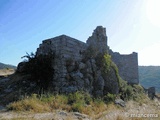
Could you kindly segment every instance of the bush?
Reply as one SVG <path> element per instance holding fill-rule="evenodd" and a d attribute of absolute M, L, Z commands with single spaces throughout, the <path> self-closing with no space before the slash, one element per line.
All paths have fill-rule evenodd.
<path fill-rule="evenodd" d="M 100 69 L 101 67 L 102 72 L 107 73 L 110 71 L 111 63 L 112 63 L 111 56 L 108 54 L 98 54 L 95 59 L 96 59 L 96 64 Z"/>
<path fill-rule="evenodd" d="M 107 73 L 110 71 L 112 60 L 111 61 L 111 56 L 107 54 L 104 55 L 104 61 L 103 59 L 104 63 L 103 61 L 104 65 L 104 72 Z"/>
<path fill-rule="evenodd" d="M 108 103 L 109 102 L 113 102 L 115 100 L 116 96 L 116 95 L 108 93 L 109 94 L 105 95 L 103 99 L 104 99 L 104 101 Z"/>
<path fill-rule="evenodd" d="M 46 112 L 46 111 L 50 112 L 56 109 L 59 109 L 69 111 L 75 111 L 80 112 L 86 114 L 98 114 L 102 112 L 107 109 L 107 107 L 105 103 L 104 103 L 102 99 L 92 99 L 92 98 L 88 93 L 80 92 L 79 91 L 69 95 L 65 95 L 61 94 L 62 95 L 45 94 L 41 95 L 33 94 L 29 97 L 25 97 L 25 98 L 18 101 L 12 103 L 7 106 L 8 110 L 20 111 L 24 111 L 41 112 Z"/>
<path fill-rule="evenodd" d="M 85 98 L 83 93 L 78 91 L 79 92 L 71 93 L 69 94 L 68 99 L 68 103 L 72 105 L 74 103 L 81 103 L 85 104 Z"/>
<path fill-rule="evenodd" d="M 54 62 L 54 59 L 55 55 L 51 53 L 46 54 L 48 55 L 43 55 L 35 56 L 32 52 L 29 56 L 28 52 L 27 55 L 21 58 L 27 58 L 27 60 L 25 60 L 24 71 L 25 74 L 30 74 L 31 76 L 30 80 L 35 81 L 40 88 L 40 93 L 44 91 L 42 90 L 47 90 L 52 80 L 52 77 L 54 73 L 54 71 L 52 67 Z"/>
<path fill-rule="evenodd" d="M 36 98 L 32 96 L 33 97 L 26 98 L 21 100 L 17 102 L 14 102 L 10 104 L 7 106 L 8 110 L 21 111 L 29 111 L 38 112 L 49 111 L 49 107 L 41 101 L 36 97 Z"/>

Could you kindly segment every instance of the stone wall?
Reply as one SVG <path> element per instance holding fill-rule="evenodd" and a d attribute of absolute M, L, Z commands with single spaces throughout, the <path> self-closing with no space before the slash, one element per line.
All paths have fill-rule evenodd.
<path fill-rule="evenodd" d="M 67 71 L 66 64 L 67 64 L 66 62 L 67 60 L 80 61 L 82 58 L 82 53 L 86 50 L 87 46 L 86 44 L 78 40 L 65 35 L 62 35 L 57 37 L 45 40 L 42 43 L 37 50 L 36 55 L 45 54 L 51 53 L 49 52 L 55 53 L 55 57 L 56 56 L 53 64 L 53 68 L 55 72 L 54 71 L 53 81 L 54 91 L 63 92 L 65 87 L 64 88 L 64 84 L 66 86 L 67 81 L 66 77 L 68 73 Z"/>
<path fill-rule="evenodd" d="M 132 54 L 124 55 L 120 54 L 116 52 L 113 52 L 111 49 L 109 53 L 111 54 L 113 62 L 116 64 L 119 70 L 119 73 L 122 78 L 123 79 L 127 81 L 129 82 L 127 83 L 134 84 L 138 84 L 139 82 L 138 67 L 138 54 L 134 52 Z"/>
<path fill-rule="evenodd" d="M 82 58 L 82 54 L 83 52 L 87 47 L 88 46 L 84 43 L 78 40 L 65 35 L 63 35 L 53 38 L 45 40 L 44 40 L 42 44 L 40 44 L 39 49 L 38 47 L 36 55 L 43 54 L 48 54 L 50 52 L 55 52 L 56 55 L 62 58 L 68 59 L 71 58 L 76 60 L 80 60 Z"/>
<path fill-rule="evenodd" d="M 87 41 L 87 45 L 90 46 L 92 46 L 96 51 L 97 49 L 97 55 L 99 53 L 103 53 L 107 51 L 108 49 L 106 32 L 106 29 L 101 26 L 98 26 L 94 31 L 92 34 L 93 35 L 89 37 Z"/>
<path fill-rule="evenodd" d="M 56 56 L 53 66 L 53 67 L 55 71 L 53 78 L 53 85 L 56 86 L 55 89 L 57 91 L 67 91 L 68 89 L 77 90 L 77 86 L 75 86 L 76 82 L 76 80 L 79 85 L 83 82 L 79 82 L 79 81 L 83 81 L 84 82 L 89 81 L 91 86 L 92 86 L 92 82 L 95 81 L 98 83 L 100 82 L 95 80 L 98 78 L 94 79 L 92 75 L 94 71 L 94 74 L 98 74 L 99 78 L 101 78 L 101 75 L 97 73 L 97 70 L 90 70 L 91 69 L 101 69 L 93 66 L 96 66 L 96 63 L 93 64 L 91 61 L 95 61 L 94 59 L 92 60 L 88 59 L 86 63 L 82 62 L 83 57 L 83 53 L 85 53 L 89 47 L 92 47 L 96 53 L 94 57 L 100 53 L 103 53 L 108 52 L 112 57 L 113 63 L 114 61 L 119 70 L 120 76 L 129 83 L 133 84 L 137 84 L 139 83 L 138 70 L 138 58 L 137 53 L 133 53 L 129 55 L 122 55 L 118 53 L 113 52 L 113 51 L 108 49 L 106 31 L 106 29 L 101 26 L 98 26 L 94 31 L 92 35 L 88 38 L 87 43 L 82 42 L 78 40 L 65 35 L 63 35 L 53 38 L 45 40 L 42 43 L 37 50 L 36 55 L 44 54 L 48 54 L 50 52 L 54 52 Z M 106 85 L 103 84 L 102 87 L 107 86 L 108 82 L 107 78 L 104 79 L 104 78 L 100 80 L 107 81 L 106 83 L 104 82 Z M 71 59 L 72 63 L 71 62 L 69 67 L 66 62 L 68 60 Z M 85 72 L 82 74 L 80 71 L 82 66 L 85 66 L 82 71 Z M 68 84 L 68 80 L 70 80 L 73 82 L 69 83 Z M 81 88 L 82 88 L 86 85 L 81 85 L 80 89 Z M 79 66 L 75 72 L 76 66 Z M 91 72 L 87 74 L 87 70 Z M 89 77 L 86 77 L 86 73 Z M 101 93 L 103 93 L 101 89 Z M 116 93 L 118 92 L 113 92 Z"/>

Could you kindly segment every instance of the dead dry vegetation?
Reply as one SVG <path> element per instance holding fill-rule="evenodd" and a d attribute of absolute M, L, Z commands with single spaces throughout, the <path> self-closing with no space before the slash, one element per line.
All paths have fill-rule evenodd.
<path fill-rule="evenodd" d="M 15 73 L 15 69 L 6 68 L 4 69 L 0 69 L 0 76 L 7 76 L 12 74 Z"/>
<path fill-rule="evenodd" d="M 26 87 L 28 83 L 23 81 L 23 80 L 27 79 L 27 75 L 21 76 L 16 74 L 14 75 L 10 75 L 4 85 L 4 88 L 10 85 L 14 85 L 10 88 L 14 88 L 13 91 L 6 93 L 3 91 L 0 92 L 5 94 L 3 95 L 5 96 L 1 96 L 1 100 L 0 105 L 3 104 L 7 104 L 7 111 L 1 111 L 0 115 L 0 119 L 5 120 L 27 120 L 25 119 L 32 120 L 37 120 L 41 119 L 46 120 L 88 120 L 142 120 L 150 119 L 159 120 L 160 110 L 160 103 L 158 99 L 150 100 L 146 95 L 141 92 L 135 91 L 137 90 L 141 90 L 141 86 L 134 86 L 135 92 L 128 92 L 132 94 L 132 97 L 128 97 L 131 99 L 126 99 L 126 107 L 122 107 L 113 103 L 115 96 L 111 94 L 109 94 L 104 98 L 106 99 L 98 98 L 94 98 L 87 93 L 81 91 L 71 94 L 66 95 L 64 94 L 58 94 L 46 93 L 41 95 L 35 94 L 25 94 L 25 92 L 29 90 L 27 89 L 23 92 L 22 88 Z M 131 114 L 158 114 L 158 117 L 131 117 Z M 123 88 L 125 88 L 124 84 L 123 82 Z M 7 103 L 12 102 L 9 104 Z M 24 87 L 23 85 L 24 82 Z M 126 89 L 129 90 L 131 89 Z"/>
<path fill-rule="evenodd" d="M 146 96 L 145 96 L 139 101 L 135 101 L 131 100 L 126 103 L 126 107 L 121 107 L 117 105 L 116 106 L 113 102 L 107 103 L 100 99 L 91 99 L 89 95 L 85 93 L 79 92 L 75 93 L 67 96 L 65 95 L 51 95 L 51 94 L 39 96 L 36 94 L 32 94 L 32 96 L 28 97 L 27 96 L 21 100 L 10 104 L 7 107 L 8 110 L 12 110 L 12 112 L 5 112 L 0 114 L 0 119 L 16 119 L 21 120 L 28 119 L 35 120 L 40 119 L 49 120 L 53 119 L 54 120 L 62 120 L 60 119 L 67 120 L 90 120 L 88 119 L 95 120 L 144 120 L 149 119 L 159 120 L 160 110 L 160 103 L 157 99 L 151 100 Z M 153 117 L 155 116 L 149 117 L 131 117 L 132 114 L 156 114 L 159 116 L 157 117 Z"/>
<path fill-rule="evenodd" d="M 52 99 L 53 102 L 50 101 L 50 105 L 43 97 L 43 101 L 38 99 L 33 96 L 20 101 L 16 102 L 13 103 L 8 106 L 8 109 L 12 109 L 13 111 L 4 112 L 0 113 L 0 119 L 7 120 L 9 119 L 14 120 L 27 120 L 25 119 L 32 120 L 37 120 L 41 119 L 46 120 L 147 120 L 145 119 L 151 120 L 151 119 L 155 120 L 159 120 L 160 110 L 160 102 L 156 99 L 152 101 L 146 98 L 146 99 L 143 104 L 133 101 L 128 101 L 126 105 L 127 106 L 123 108 L 112 103 L 108 104 L 103 103 L 99 104 L 93 102 L 91 105 L 86 105 L 79 107 L 80 111 L 78 112 L 73 111 L 74 105 L 72 106 L 73 105 L 68 106 L 66 103 L 66 99 L 64 99 L 64 96 L 60 96 L 58 95 L 56 100 L 53 100 L 54 98 L 50 98 L 50 100 Z M 158 117 L 131 117 L 131 114 L 158 114 Z"/>

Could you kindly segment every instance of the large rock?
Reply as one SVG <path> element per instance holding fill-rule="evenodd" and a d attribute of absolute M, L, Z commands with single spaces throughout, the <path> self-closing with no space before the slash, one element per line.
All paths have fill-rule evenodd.
<path fill-rule="evenodd" d="M 118 94 L 119 92 L 119 79 L 117 75 L 116 74 L 115 68 L 114 70 L 112 67 L 111 67 L 109 72 L 103 75 L 104 81 L 105 79 L 104 93 L 105 94 L 109 93 L 107 92 L 114 94 Z"/>
<path fill-rule="evenodd" d="M 115 102 L 115 104 L 117 104 L 123 107 L 127 106 L 126 105 L 125 102 L 121 99 L 116 99 Z"/>
<path fill-rule="evenodd" d="M 84 63 L 80 62 L 79 64 L 79 68 L 80 70 L 85 68 L 86 66 Z"/>
<path fill-rule="evenodd" d="M 149 98 L 153 99 L 155 96 L 155 87 L 151 87 L 149 88 L 148 89 L 148 94 Z"/>

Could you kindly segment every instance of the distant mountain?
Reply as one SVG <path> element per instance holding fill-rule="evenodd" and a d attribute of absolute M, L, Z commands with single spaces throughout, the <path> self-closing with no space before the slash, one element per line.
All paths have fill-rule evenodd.
<path fill-rule="evenodd" d="M 160 93 L 160 66 L 139 66 L 139 76 L 140 84 L 146 88 L 154 86 L 156 88 L 156 92 Z"/>
<path fill-rule="evenodd" d="M 2 63 L 0 63 L 0 69 L 9 68 L 16 69 L 16 66 L 11 65 Z"/>

